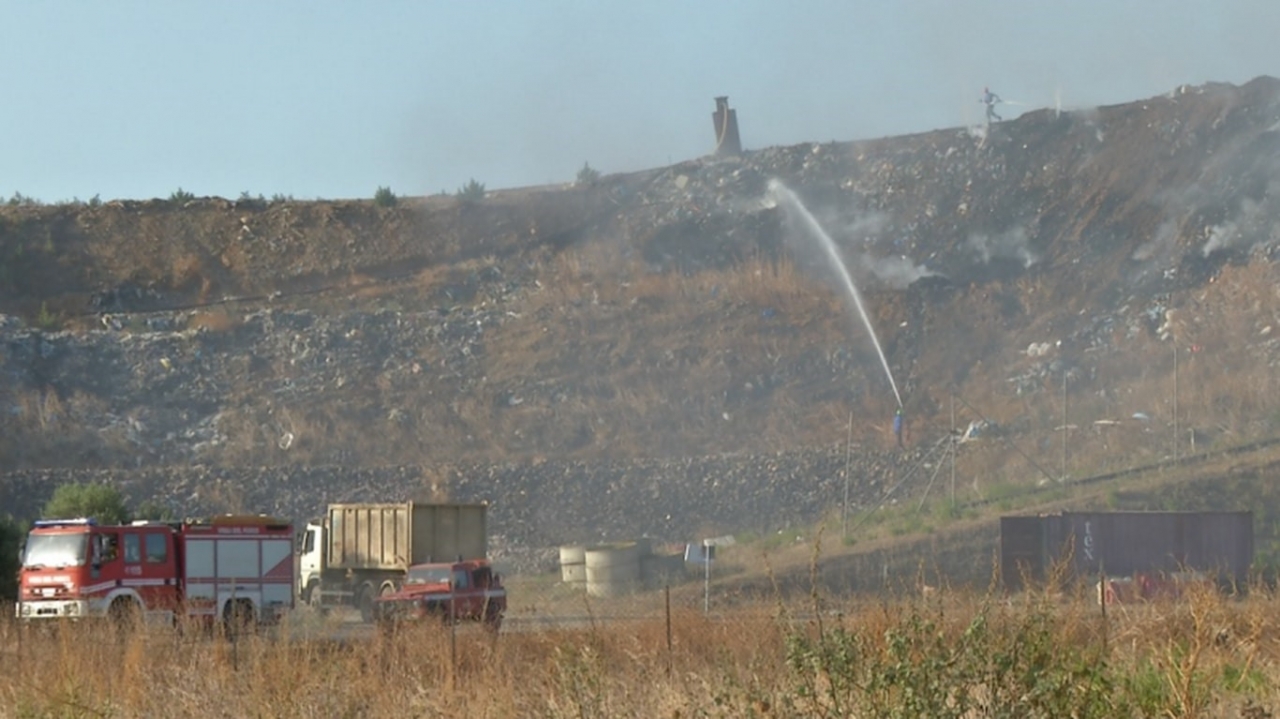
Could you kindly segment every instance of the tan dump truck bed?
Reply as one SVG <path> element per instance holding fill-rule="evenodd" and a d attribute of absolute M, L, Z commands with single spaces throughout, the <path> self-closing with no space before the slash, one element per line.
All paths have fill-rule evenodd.
<path fill-rule="evenodd" d="M 326 564 L 331 569 L 372 570 L 405 570 L 412 564 L 486 558 L 487 554 L 487 504 L 447 504 L 404 502 L 400 503 L 362 503 L 329 505 L 325 521 L 327 528 Z"/>

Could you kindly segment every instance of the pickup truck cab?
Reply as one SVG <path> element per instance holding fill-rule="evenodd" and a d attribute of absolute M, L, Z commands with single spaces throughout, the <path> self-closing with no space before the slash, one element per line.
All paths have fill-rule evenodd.
<path fill-rule="evenodd" d="M 445 563 L 433 563 L 413 565 L 408 570 L 404 583 L 398 590 L 375 598 L 373 604 L 374 619 L 383 626 L 393 626 L 400 622 L 428 619 L 444 622 L 477 621 L 494 631 L 498 630 L 507 606 L 507 595 L 499 574 L 495 573 L 487 560 L 479 559 Z"/>

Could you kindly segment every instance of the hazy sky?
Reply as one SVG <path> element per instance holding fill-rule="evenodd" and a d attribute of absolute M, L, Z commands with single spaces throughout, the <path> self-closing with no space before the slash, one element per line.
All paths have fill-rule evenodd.
<path fill-rule="evenodd" d="M 0 0 L 0 194 L 20 193 L 45 200 L 167 197 L 178 186 L 200 195 L 291 194 L 299 198 L 369 197 L 383 184 L 402 195 L 453 191 L 473 177 L 491 189 L 571 180 L 585 161 L 605 173 L 659 166 L 703 155 L 712 149 L 714 96 L 729 95 L 747 148 L 903 134 L 979 121 L 982 85 L 1026 106 L 1007 106 L 1006 114 L 1044 106 L 1078 107 L 1129 101 L 1212 80 L 1242 83 L 1261 74 L 1280 75 L 1275 33 L 1280 26 L 1280 3 L 1275 0 L 1176 1 L 791 0 L 397 1 L 258 0 L 81 2 Z"/>

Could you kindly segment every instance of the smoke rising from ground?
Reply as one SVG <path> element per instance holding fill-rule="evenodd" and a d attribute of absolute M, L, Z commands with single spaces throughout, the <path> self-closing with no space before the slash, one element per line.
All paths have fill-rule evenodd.
<path fill-rule="evenodd" d="M 1141 262 L 1155 262 L 1162 263 L 1172 259 L 1176 246 L 1178 223 L 1173 219 L 1166 219 L 1157 229 L 1153 239 L 1140 245 L 1131 256 L 1133 260 Z"/>
<path fill-rule="evenodd" d="M 880 212 L 859 213 L 857 217 L 851 221 L 845 221 L 841 229 L 841 234 L 850 241 L 856 243 L 865 243 L 874 242 L 892 226 L 892 217 L 886 213 Z"/>
<path fill-rule="evenodd" d="M 1028 235 L 1024 227 L 1016 227 L 996 235 L 978 234 L 970 235 L 966 242 L 968 248 L 976 254 L 984 264 L 997 259 L 1014 259 L 1022 262 L 1024 268 L 1029 268 L 1040 261 L 1040 257 L 1030 248 Z"/>
<path fill-rule="evenodd" d="M 1241 202 L 1239 213 L 1222 223 L 1209 227 L 1206 232 L 1207 238 L 1201 254 L 1206 258 L 1216 251 L 1248 246 L 1268 240 L 1268 228 L 1264 222 L 1263 211 L 1263 203 L 1245 197 Z"/>
<path fill-rule="evenodd" d="M 858 258 L 859 265 L 878 279 L 893 289 L 905 289 L 918 280 L 926 277 L 939 276 L 939 273 L 932 270 L 921 264 L 917 264 L 904 256 L 877 258 L 865 253 Z"/>
<path fill-rule="evenodd" d="M 865 248 L 881 243 L 894 228 L 894 222 L 891 215 L 881 212 L 860 213 L 852 220 L 832 217 L 832 213 L 824 212 L 821 222 L 825 225 L 839 227 L 838 242 L 845 257 L 851 260 L 850 268 L 860 281 L 870 277 L 895 290 L 905 289 L 918 280 L 923 278 L 942 275 L 922 264 L 918 264 L 905 255 L 880 256 L 876 253 Z M 802 243 L 791 244 L 791 251 L 807 265 L 813 264 L 813 269 L 825 275 L 828 269 L 823 258 L 810 247 Z M 770 208 L 778 206 L 775 199 L 767 195 L 762 202 L 763 207 Z"/>
<path fill-rule="evenodd" d="M 893 289 L 903 290 L 921 278 L 939 275 L 922 264 L 917 264 L 905 255 L 878 256 L 871 251 L 861 251 L 855 258 L 855 267 L 864 275 L 870 275 Z M 864 247 L 878 243 L 894 228 L 893 219 L 889 214 L 881 212 L 868 212 L 857 216 L 852 222 L 846 222 L 842 229 L 842 235 L 847 241 L 845 246 Z"/>

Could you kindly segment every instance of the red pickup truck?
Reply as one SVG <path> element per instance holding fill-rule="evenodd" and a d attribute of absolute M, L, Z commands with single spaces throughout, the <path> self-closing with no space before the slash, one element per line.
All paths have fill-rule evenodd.
<path fill-rule="evenodd" d="M 507 596 L 499 574 L 495 573 L 487 560 L 479 559 L 445 563 L 434 563 L 414 565 L 409 568 L 404 584 L 396 591 L 375 598 L 373 608 L 374 619 L 382 626 L 391 627 L 400 622 L 428 619 L 444 622 L 477 621 L 494 631 L 499 629 L 507 604 Z"/>

